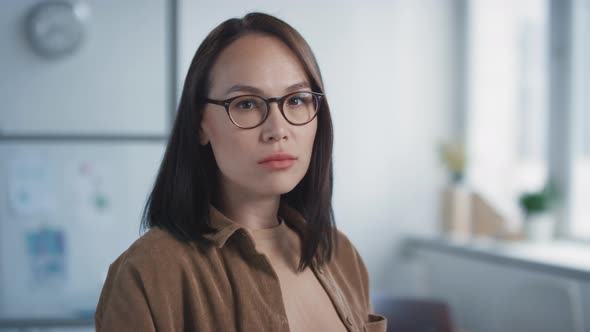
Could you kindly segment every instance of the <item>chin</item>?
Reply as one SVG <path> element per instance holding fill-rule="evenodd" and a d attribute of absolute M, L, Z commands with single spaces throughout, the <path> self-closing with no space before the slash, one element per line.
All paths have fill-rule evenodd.
<path fill-rule="evenodd" d="M 269 195 L 280 195 L 285 194 L 293 190 L 299 182 L 301 180 L 293 179 L 273 179 L 270 181 L 262 181 L 256 185 L 256 191 Z"/>

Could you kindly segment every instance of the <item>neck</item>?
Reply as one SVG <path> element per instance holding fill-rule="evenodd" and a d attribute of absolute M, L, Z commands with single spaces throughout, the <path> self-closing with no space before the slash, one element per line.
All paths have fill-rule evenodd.
<path fill-rule="evenodd" d="M 280 201 L 280 195 L 267 195 L 269 196 L 258 195 L 229 184 L 225 183 L 221 188 L 218 207 L 220 211 L 233 221 L 242 225 L 250 229 L 262 229 L 274 227 L 279 223 L 278 212 Z"/>

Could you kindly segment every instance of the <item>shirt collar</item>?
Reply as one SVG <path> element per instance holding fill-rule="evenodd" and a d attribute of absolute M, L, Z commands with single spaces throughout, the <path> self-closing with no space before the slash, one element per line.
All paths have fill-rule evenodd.
<path fill-rule="evenodd" d="M 230 237 L 237 231 L 240 229 L 245 229 L 245 227 L 234 221 L 229 218 L 211 204 L 209 206 L 209 214 L 210 226 L 215 229 L 215 231 L 202 235 L 207 239 L 214 243 L 218 248 L 222 248 Z M 279 216 L 282 217 L 288 226 L 292 226 L 299 234 L 304 234 L 304 230 L 306 226 L 306 222 L 302 215 L 296 210 L 281 201 L 279 208 Z"/>

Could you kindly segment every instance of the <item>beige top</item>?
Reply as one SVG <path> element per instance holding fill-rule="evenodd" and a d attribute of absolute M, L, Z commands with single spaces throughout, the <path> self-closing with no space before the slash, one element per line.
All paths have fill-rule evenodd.
<path fill-rule="evenodd" d="M 268 257 L 277 275 L 284 303 L 290 331 L 295 332 L 302 331 L 346 331 L 347 329 L 339 317 L 329 297 L 311 269 L 307 268 L 302 272 L 296 271 L 299 262 L 301 241 L 297 233 L 293 230 L 280 217 L 280 223 L 272 228 L 249 230 L 255 243 L 256 250 Z"/>

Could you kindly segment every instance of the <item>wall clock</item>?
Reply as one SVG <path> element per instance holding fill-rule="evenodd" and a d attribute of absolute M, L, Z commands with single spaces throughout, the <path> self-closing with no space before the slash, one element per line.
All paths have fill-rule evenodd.
<path fill-rule="evenodd" d="M 66 55 L 73 53 L 79 48 L 83 41 L 85 33 L 85 21 L 88 11 L 87 6 L 79 3 L 72 3 L 65 1 L 46 1 L 38 4 L 31 8 L 26 20 L 26 27 L 29 40 L 35 52 L 44 57 L 49 58 L 60 58 Z"/>

